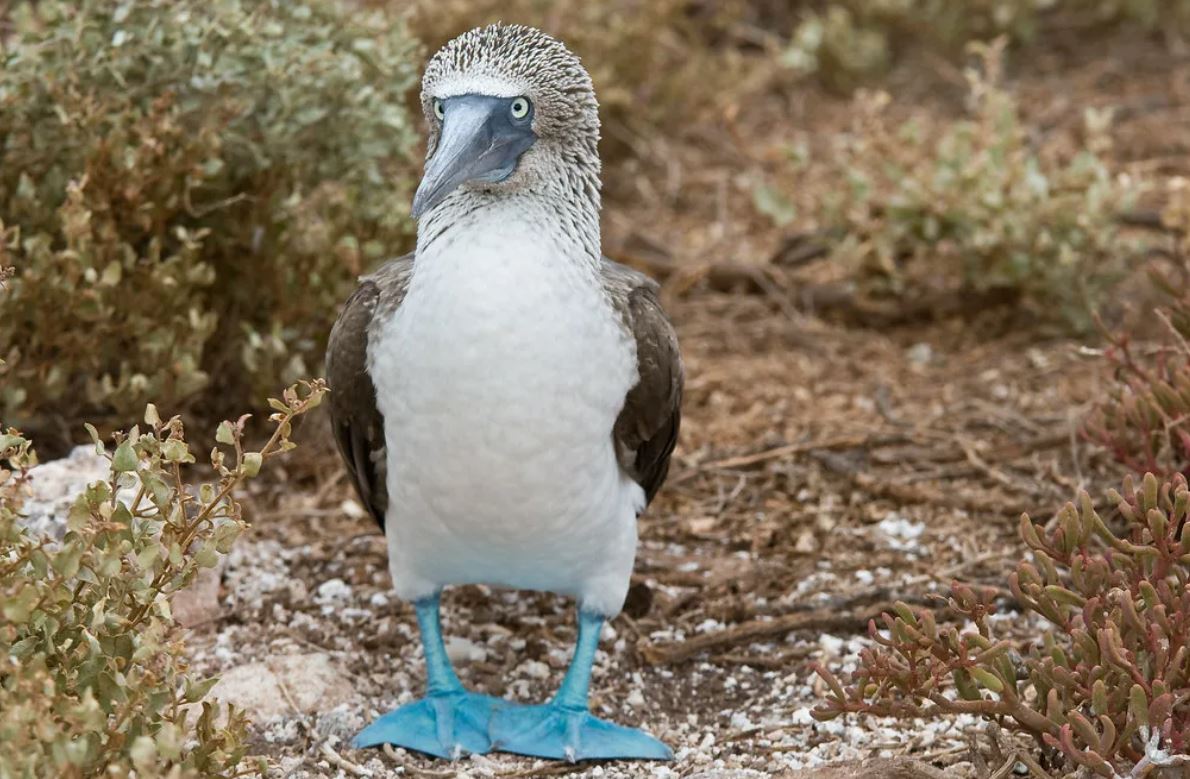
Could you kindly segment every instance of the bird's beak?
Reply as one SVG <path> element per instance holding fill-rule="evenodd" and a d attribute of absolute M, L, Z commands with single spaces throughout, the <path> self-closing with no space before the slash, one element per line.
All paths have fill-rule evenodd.
<path fill-rule="evenodd" d="M 512 174 L 520 157 L 537 139 L 528 123 L 518 123 L 509 116 L 510 99 L 476 95 L 462 95 L 444 100 L 444 116 L 438 142 L 413 200 L 412 215 L 416 220 L 440 203 L 455 189 L 465 183 L 474 181 L 495 182 L 503 180 Z"/>

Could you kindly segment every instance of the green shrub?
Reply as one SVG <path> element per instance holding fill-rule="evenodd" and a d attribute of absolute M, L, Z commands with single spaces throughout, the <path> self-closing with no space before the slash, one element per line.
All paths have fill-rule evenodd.
<path fill-rule="evenodd" d="M 0 389 L 0 418 L 31 431 L 52 429 L 58 417 L 124 425 L 150 399 L 184 411 L 193 408 L 205 388 L 218 387 L 203 400 L 220 414 L 316 367 L 330 325 L 355 276 L 377 258 L 400 250 L 409 233 L 408 203 L 417 164 L 409 156 L 416 139 L 405 98 L 416 81 L 417 49 L 396 18 L 320 0 L 136 0 L 49 1 L 11 11 L 13 29 L 0 43 L 0 262 L 17 268 L 0 313 L 0 356 L 8 361 L 7 383 Z"/>
<path fill-rule="evenodd" d="M 1128 772 L 1133 766 L 1190 766 L 1190 602 L 1190 533 L 1186 529 L 1190 492 L 1182 475 L 1162 484 L 1150 473 L 1138 489 L 1128 477 L 1123 494 L 1108 492 L 1117 516 L 1101 519 L 1086 492 L 1060 511 L 1049 529 L 1022 516 L 1020 532 L 1033 557 L 1020 563 L 1008 581 L 1022 611 L 1045 620 L 1049 628 L 1019 656 L 1012 642 L 995 636 L 995 590 L 953 585 L 949 606 L 973 623 L 973 630 L 937 625 L 933 612 L 899 604 L 894 613 L 882 615 L 883 633 L 871 622 L 869 632 L 877 647 L 865 650 L 847 685 L 825 668 L 817 669 L 832 691 L 813 714 L 824 721 L 848 712 L 901 717 L 929 717 L 944 713 L 977 713 L 1035 737 L 1072 769 L 1081 768 L 1096 776 L 1149 775 L 1147 771 Z"/>
<path fill-rule="evenodd" d="M 1121 23 L 1139 23 L 1144 29 L 1190 30 L 1190 0 L 834 0 L 824 5 L 804 10 L 781 57 L 783 64 L 801 74 L 810 74 L 832 89 L 847 92 L 886 73 L 901 50 L 924 49 L 945 58 L 957 58 L 972 41 L 988 42 L 1000 36 L 1015 44 L 1026 44 L 1046 35 L 1045 21 L 1053 17 L 1059 26 L 1081 28 L 1087 33 Z"/>
<path fill-rule="evenodd" d="M 1118 213 L 1129 205 L 1136 189 L 1125 179 L 1113 176 L 1101 156 L 1110 143 L 1106 131 L 1108 116 L 1088 112 L 1085 148 L 1067 158 L 1057 151 L 1034 148 L 1012 95 L 999 86 L 999 48 L 981 48 L 985 68 L 969 70 L 971 118 L 935 125 L 917 121 L 900 124 L 888 119 L 888 95 L 864 95 L 856 102 L 856 126 L 819 158 L 795 160 L 795 172 L 817 164 L 819 177 L 836 183 L 825 196 L 813 199 L 811 218 L 837 238 L 830 256 L 870 294 L 914 296 L 927 290 L 1019 301 L 1038 318 L 1062 321 L 1076 329 L 1089 329 L 1096 304 L 1134 250 L 1116 223 Z"/>
<path fill-rule="evenodd" d="M 1025 40 L 1034 35 L 1039 9 L 1052 3 L 1039 0 L 846 0 L 829 3 L 823 10 L 809 10 L 798 24 L 782 57 L 784 63 L 797 72 L 814 75 L 827 86 L 842 91 L 848 91 L 886 72 L 893 61 L 896 47 L 912 43 L 949 57 L 961 51 L 972 40 L 990 40 L 1002 34 L 1013 40 Z"/>
<path fill-rule="evenodd" d="M 289 439 L 291 420 L 317 406 L 326 389 L 320 381 L 287 389 L 283 401 L 272 401 L 275 432 L 259 451 L 245 451 L 241 436 L 244 421 L 220 424 L 216 438 L 222 446 L 211 453 L 214 481 L 191 486 L 184 479 L 194 461 L 178 417 L 163 422 L 151 404 L 145 414 L 145 427 L 115 435 L 110 451 L 91 428 L 96 448 L 110 461 L 110 478 L 91 484 L 68 512 L 66 534 L 60 543 L 33 536 L 19 523 L 26 468 L 34 462 L 29 442 L 12 429 L 0 435 L 0 632 L 0 776 L 82 777 L 87 776 L 235 777 L 245 754 L 245 716 L 229 707 L 221 724 L 217 705 L 204 699 L 215 680 L 192 677 L 170 612 L 169 597 L 189 583 L 200 568 L 213 566 L 246 527 L 233 491 L 240 483 L 256 475 L 264 462 L 294 446 Z"/>

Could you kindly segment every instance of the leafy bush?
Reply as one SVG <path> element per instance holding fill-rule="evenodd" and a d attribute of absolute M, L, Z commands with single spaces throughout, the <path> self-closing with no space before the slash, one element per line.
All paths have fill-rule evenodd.
<path fill-rule="evenodd" d="M 828 86 L 841 91 L 848 91 L 885 72 L 893 62 L 896 44 L 913 43 L 947 55 L 959 52 L 972 40 L 990 40 L 1003 33 L 1014 40 L 1029 39 L 1035 30 L 1039 8 L 1050 4 L 1040 0 L 969 0 L 965 2 L 950 0 L 847 0 L 832 2 L 823 9 L 807 12 L 794 31 L 781 60 L 797 72 L 815 75 Z"/>
<path fill-rule="evenodd" d="M 794 29 L 781 58 L 784 65 L 801 74 L 811 74 L 830 88 L 847 92 L 886 73 L 900 50 L 924 49 L 946 57 L 956 57 L 972 41 L 988 42 L 1001 35 L 1012 43 L 1027 43 L 1041 36 L 1046 17 L 1072 18 L 1074 25 L 1089 28 L 1136 21 L 1147 29 L 1190 29 L 1190 3 L 1185 0 L 833 0 L 822 7 L 806 10 Z"/>
<path fill-rule="evenodd" d="M 1109 335 L 1105 358 L 1113 372 L 1106 395 L 1091 412 L 1084 428 L 1088 437 L 1106 447 L 1116 459 L 1135 473 L 1190 474 L 1190 306 L 1190 299 L 1185 282 L 1189 269 L 1183 268 L 1179 279 L 1154 271 L 1149 275 L 1166 302 L 1157 312 L 1165 331 L 1163 340 L 1155 345 L 1135 345 L 1128 336 Z M 1190 258 L 1190 182 L 1177 178 L 1171 183 L 1169 200 L 1162 214 L 1163 224 L 1177 236 L 1176 256 Z"/>
<path fill-rule="evenodd" d="M 813 714 L 824 721 L 848 712 L 911 718 L 961 712 L 992 717 L 1033 736 L 1068 764 L 1108 778 L 1134 765 L 1190 765 L 1190 596 L 1190 533 L 1185 530 L 1190 494 L 1183 476 L 1161 484 L 1149 473 L 1139 489 L 1127 478 L 1123 494 L 1108 492 L 1117 516 L 1102 520 L 1085 492 L 1059 512 L 1050 531 L 1022 516 L 1020 532 L 1034 559 L 1020 563 L 1008 581 L 1021 609 L 1049 624 L 1040 644 L 1031 644 L 1022 658 L 1010 642 L 994 635 L 994 591 L 953 584 L 949 607 L 971 621 L 975 630 L 938 625 L 932 612 L 899 604 L 895 613 L 882 615 L 884 634 L 871 622 L 868 632 L 878 647 L 865 650 L 847 686 L 825 668 L 817 669 L 832 691 Z"/>
<path fill-rule="evenodd" d="M 204 699 L 215 680 L 191 677 L 171 615 L 168 597 L 188 585 L 200 568 L 213 566 L 246 527 L 233 493 L 238 484 L 256 475 L 264 462 L 294 446 L 289 439 L 291 420 L 317 406 L 326 389 L 320 381 L 287 389 L 283 401 L 273 400 L 275 432 L 259 451 L 246 451 L 240 437 L 246 418 L 220 424 L 211 460 L 216 480 L 193 487 L 184 480 L 185 469 L 195 462 L 178 417 L 163 422 L 151 404 L 145 414 L 145 428 L 115 435 L 110 452 L 91 427 L 96 448 L 110 461 L 110 478 L 91 484 L 69 511 L 68 529 L 60 544 L 30 534 L 20 523 L 21 496 L 33 457 L 29 442 L 10 428 L 0 441 L 0 525 L 0 656 L 0 711 L 0 776 L 93 776 L 234 776 L 244 757 L 245 716 L 229 707 L 224 724 L 218 724 L 218 706 Z"/>
<path fill-rule="evenodd" d="M 51 0 L 11 11 L 11 25 L 0 46 L 0 263 L 17 267 L 7 300 L 0 310 L 0 355 L 9 361 L 7 380 L 0 392 L 0 417 L 29 431 L 53 429 L 56 416 L 125 425 L 149 399 L 183 410 L 193 408 L 205 387 L 219 386 L 204 400 L 220 413 L 260 396 L 264 389 L 307 373 L 306 362 L 319 359 L 330 324 L 354 277 L 373 260 L 400 248 L 409 233 L 408 201 L 416 165 L 409 157 L 415 138 L 405 99 L 416 80 L 417 50 L 396 18 L 320 0 L 141 0 L 61 2 Z"/>
<path fill-rule="evenodd" d="M 1077 329 L 1088 329 L 1096 301 L 1116 275 L 1133 247 L 1123 238 L 1115 218 L 1131 201 L 1135 189 L 1126 180 L 1112 176 L 1101 156 L 1108 144 L 1105 115 L 1088 113 L 1086 147 L 1067 159 L 1057 152 L 1035 149 L 1019 116 L 1017 102 L 999 84 L 999 48 L 980 48 L 985 67 L 968 71 L 972 117 L 937 127 L 914 121 L 899 126 L 888 118 L 888 95 L 863 96 L 857 102 L 855 130 L 837 140 L 824 159 L 799 162 L 793 169 L 819 164 L 837 185 L 828 195 L 812 200 L 813 218 L 840 238 L 832 245 L 831 259 L 852 274 L 866 291 L 879 295 L 913 295 L 939 288 L 950 294 L 1021 300 L 1037 317 L 1063 320 Z"/>

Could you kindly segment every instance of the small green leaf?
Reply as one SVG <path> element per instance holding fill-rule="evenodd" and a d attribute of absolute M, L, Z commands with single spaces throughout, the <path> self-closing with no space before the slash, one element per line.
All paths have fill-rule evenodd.
<path fill-rule="evenodd" d="M 95 451 L 97 455 L 103 455 L 105 451 L 105 448 L 97 429 L 91 423 L 84 423 L 84 426 L 88 433 L 95 447 Z"/>
<path fill-rule="evenodd" d="M 983 687 L 997 693 L 1002 692 L 1004 688 L 1003 682 L 995 673 L 979 667 L 971 667 L 969 671 L 973 679 Z"/>
<path fill-rule="evenodd" d="M 184 698 L 187 703 L 196 703 L 205 698 L 210 691 L 218 681 L 218 677 L 212 677 L 203 680 L 192 682 L 188 682 L 185 687 Z"/>
<path fill-rule="evenodd" d="M 131 443 L 126 440 L 118 445 L 112 457 L 111 466 L 112 470 L 117 473 L 122 473 L 136 470 L 138 463 L 138 459 Z"/>
<path fill-rule="evenodd" d="M 218 559 L 218 554 L 213 542 L 207 542 L 200 547 L 198 551 L 194 554 L 194 559 L 197 565 L 204 568 L 209 568 L 214 566 Z"/>
<path fill-rule="evenodd" d="M 32 608 L 37 599 L 37 589 L 31 584 L 24 584 L 16 596 L 7 598 L 0 609 L 6 620 L 18 625 L 28 621 Z"/>
<path fill-rule="evenodd" d="M 1142 686 L 1138 684 L 1134 684 L 1130 690 L 1128 711 L 1130 720 L 1141 728 L 1147 728 L 1149 724 L 1148 714 L 1149 706 L 1148 698 Z"/>
<path fill-rule="evenodd" d="M 189 463 L 194 463 L 194 458 L 190 451 L 188 446 L 184 441 L 176 439 L 168 439 L 161 444 L 161 453 L 166 462 Z"/>
<path fill-rule="evenodd" d="M 142 772 L 150 770 L 156 761 L 157 753 L 157 747 L 152 738 L 146 735 L 135 738 L 129 750 L 129 755 L 136 767 Z"/>
<path fill-rule="evenodd" d="M 956 687 L 961 697 L 966 700 L 980 700 L 982 697 L 977 688 L 973 683 L 971 676 L 965 668 L 957 668 L 953 675 Z"/>
<path fill-rule="evenodd" d="M 84 550 L 81 545 L 67 545 L 54 556 L 51 565 L 55 571 L 65 578 L 72 579 L 77 573 Z"/>
<path fill-rule="evenodd" d="M 246 477 L 255 477 L 259 472 L 262 464 L 262 455 L 257 452 L 250 452 L 244 454 L 243 463 L 243 470 Z"/>

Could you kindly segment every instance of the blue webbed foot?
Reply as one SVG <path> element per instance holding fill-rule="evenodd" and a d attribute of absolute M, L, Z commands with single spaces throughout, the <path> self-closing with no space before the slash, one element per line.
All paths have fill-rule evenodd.
<path fill-rule="evenodd" d="M 493 713 L 489 732 L 493 749 L 511 753 L 571 761 L 606 759 L 644 759 L 673 760 L 673 753 L 666 745 L 642 731 L 617 725 L 593 716 L 588 710 L 551 704 L 530 706 L 502 705 Z"/>
<path fill-rule="evenodd" d="M 431 694 L 382 716 L 365 728 L 355 739 L 354 746 L 360 748 L 380 745 L 386 743 L 443 758 L 456 759 L 466 754 L 485 754 L 491 747 L 488 735 L 489 723 L 493 710 L 499 699 L 462 690 Z"/>

